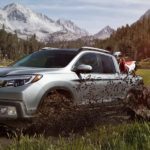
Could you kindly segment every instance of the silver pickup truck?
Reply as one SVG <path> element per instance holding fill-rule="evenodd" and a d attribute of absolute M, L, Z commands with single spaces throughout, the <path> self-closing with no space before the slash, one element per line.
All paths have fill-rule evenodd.
<path fill-rule="evenodd" d="M 37 115 L 37 113 L 46 107 L 52 104 L 53 99 L 53 95 L 57 94 L 62 97 L 62 103 L 60 100 L 59 104 L 63 103 L 64 97 L 69 101 L 75 105 L 80 105 L 104 103 L 110 102 L 119 99 L 129 99 L 132 97 L 136 96 L 134 91 L 138 90 L 143 84 L 143 79 L 139 76 L 134 76 L 127 74 L 122 74 L 119 69 L 118 63 L 115 57 L 107 51 L 101 49 L 89 47 L 83 47 L 79 49 L 70 49 L 48 48 L 44 48 L 29 55 L 14 63 L 8 67 L 4 68 L 0 68 L 0 120 L 7 119 L 32 118 Z"/>

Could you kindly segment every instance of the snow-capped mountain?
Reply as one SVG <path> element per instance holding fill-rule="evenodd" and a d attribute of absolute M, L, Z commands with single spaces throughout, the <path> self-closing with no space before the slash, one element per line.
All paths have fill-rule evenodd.
<path fill-rule="evenodd" d="M 105 39 L 110 37 L 110 35 L 114 32 L 114 28 L 113 30 L 110 26 L 107 26 L 100 31 L 94 35 L 94 38 L 97 39 Z"/>
<path fill-rule="evenodd" d="M 59 41 L 64 41 L 75 40 L 82 37 L 87 36 L 88 36 L 88 32 L 85 30 L 80 28 L 72 22 L 73 21 L 62 19 L 60 19 L 56 21 L 57 24 L 63 27 L 63 30 L 56 32 L 52 34 L 51 33 L 50 40 L 56 41 L 61 40 Z"/>
<path fill-rule="evenodd" d="M 17 32 L 18 36 L 25 39 L 35 34 L 38 40 L 43 41 L 47 41 L 52 39 L 50 38 L 55 38 L 51 40 L 71 40 L 75 39 L 80 38 L 83 36 L 88 35 L 87 31 L 84 30 L 80 28 L 71 21 L 69 20 L 60 20 L 55 21 L 51 19 L 45 15 L 38 13 L 33 12 L 32 10 L 24 6 L 17 4 L 13 3 L 6 6 L 2 9 L 0 9 L 0 27 L 1 29 L 3 25 L 5 26 L 5 30 L 12 33 Z M 55 36 L 55 35 L 60 35 L 56 37 Z"/>
<path fill-rule="evenodd" d="M 57 23 L 62 26 L 63 26 L 65 30 L 66 29 L 70 32 L 71 32 L 75 34 L 79 34 L 80 36 L 80 34 L 84 36 L 87 36 L 88 34 L 89 33 L 85 30 L 80 28 L 72 22 L 73 21 L 63 19 L 59 19 L 58 21 L 57 19 Z"/>

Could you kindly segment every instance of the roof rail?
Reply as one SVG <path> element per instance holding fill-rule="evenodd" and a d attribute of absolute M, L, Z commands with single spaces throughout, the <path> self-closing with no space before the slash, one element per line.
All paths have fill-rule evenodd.
<path fill-rule="evenodd" d="M 99 52 L 107 53 L 111 54 L 109 51 L 102 49 L 92 47 L 88 47 L 84 46 L 83 48 L 82 46 L 79 50 L 79 51 L 86 50 L 98 51 Z"/>
<path fill-rule="evenodd" d="M 57 49 L 59 48 L 49 47 L 45 47 L 39 50 L 49 50 L 53 49 Z"/>

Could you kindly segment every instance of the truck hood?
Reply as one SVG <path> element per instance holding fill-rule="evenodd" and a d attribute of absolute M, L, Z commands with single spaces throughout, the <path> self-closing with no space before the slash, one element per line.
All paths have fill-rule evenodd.
<path fill-rule="evenodd" d="M 61 68 L 38 68 L 24 67 L 8 67 L 6 68 L 0 68 L 0 77 L 3 77 L 9 75 L 16 75 L 31 74 L 38 74 L 42 73 L 40 74 L 51 73 L 60 72 L 64 70 Z"/>

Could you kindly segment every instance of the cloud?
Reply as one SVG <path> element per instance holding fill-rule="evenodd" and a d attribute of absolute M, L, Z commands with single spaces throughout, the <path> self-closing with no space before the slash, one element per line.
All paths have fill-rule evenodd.
<path fill-rule="evenodd" d="M 95 32 L 99 30 L 106 25 L 109 25 L 116 28 L 123 25 L 132 23 L 139 19 L 148 8 L 149 10 L 150 2 L 149 0 L 96 0 L 75 0 L 77 1 L 71 0 L 57 0 L 57 2 L 53 0 L 49 1 L 47 0 L 43 0 L 43 1 L 36 4 L 30 4 L 30 8 L 37 10 L 40 12 L 46 12 L 49 17 L 58 18 L 62 17 L 65 18 L 70 19 L 74 21 L 80 25 L 82 27 L 87 29 L 92 32 Z"/>
<path fill-rule="evenodd" d="M 105 26 L 105 25 L 109 25 L 116 28 L 116 27 L 127 24 L 128 23 L 130 24 L 134 22 L 145 12 L 150 8 L 150 0 L 41 0 L 10 0 L 1 0 L 0 3 L 1 6 L 14 2 L 17 2 L 31 8 L 32 9 L 37 12 L 39 12 L 45 14 L 51 18 L 57 19 L 59 18 L 63 18 L 70 19 L 76 23 L 80 26 L 89 30 L 92 32 L 95 32 L 99 30 Z"/>
<path fill-rule="evenodd" d="M 41 9 L 56 10 L 61 11 L 70 10 L 68 11 L 77 10 L 82 10 L 80 11 L 89 10 L 96 10 L 94 11 L 103 10 L 112 10 L 116 11 L 116 9 L 119 10 L 128 10 L 134 12 L 132 11 L 138 12 L 136 11 L 141 11 L 145 10 L 149 3 L 150 6 L 150 2 L 147 1 L 149 0 L 131 0 L 133 1 L 125 0 L 114 0 L 112 3 L 112 0 L 104 0 L 106 1 L 98 0 L 75 0 L 77 1 L 69 0 L 61 1 L 63 0 L 57 0 L 57 2 L 53 0 L 50 1 L 52 2 L 49 2 L 46 0 L 45 1 L 44 3 L 43 1 L 35 5 L 36 4 L 30 4 L 30 8 L 35 9 Z"/>
<path fill-rule="evenodd" d="M 139 15 L 146 11 L 145 6 L 141 5 L 139 7 L 136 3 L 135 5 L 133 4 L 129 6 L 126 6 L 122 4 L 121 3 L 116 5 L 112 4 L 107 4 L 103 2 L 103 6 L 102 4 L 92 5 L 87 4 L 83 5 L 68 5 L 68 4 L 63 6 L 58 4 L 48 5 L 42 4 L 34 5 L 30 5 L 30 8 L 36 10 L 43 10 L 63 12 L 69 12 L 73 13 L 74 11 L 82 12 L 83 12 L 85 16 L 87 12 L 92 15 L 92 13 L 96 12 L 98 14 L 100 11 L 104 16 L 104 14 L 109 15 L 127 15 L 131 14 L 132 15 Z"/>

